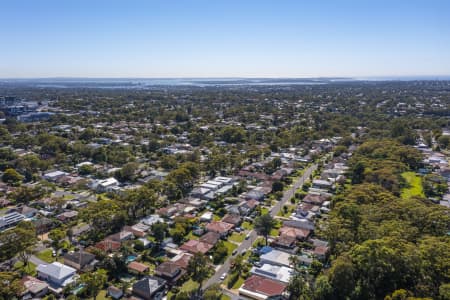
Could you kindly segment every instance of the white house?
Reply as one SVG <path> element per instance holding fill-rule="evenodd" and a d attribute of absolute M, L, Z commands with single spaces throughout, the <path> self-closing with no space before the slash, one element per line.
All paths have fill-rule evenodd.
<path fill-rule="evenodd" d="M 54 262 L 50 264 L 42 264 L 38 265 L 37 269 L 38 277 L 43 280 L 44 280 L 52 286 L 59 287 L 63 287 L 72 282 L 76 273 L 76 269 L 70 267 L 58 262 Z"/>

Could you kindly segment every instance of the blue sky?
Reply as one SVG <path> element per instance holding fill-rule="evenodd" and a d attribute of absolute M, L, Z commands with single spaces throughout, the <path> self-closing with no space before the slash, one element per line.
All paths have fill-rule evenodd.
<path fill-rule="evenodd" d="M 0 77 L 7 78 L 32 77 L 293 77 L 348 76 L 352 77 L 385 76 L 450 75 L 450 0 L 317 0 L 313 1 L 265 0 L 123 0 L 119 1 L 75 0 L 0 0 Z"/>

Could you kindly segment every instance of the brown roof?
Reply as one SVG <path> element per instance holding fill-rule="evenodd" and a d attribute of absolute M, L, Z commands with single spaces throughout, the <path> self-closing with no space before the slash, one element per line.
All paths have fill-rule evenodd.
<path fill-rule="evenodd" d="M 155 270 L 155 274 L 158 276 L 162 277 L 174 282 L 178 280 L 180 277 L 184 275 L 186 271 L 183 269 L 177 264 L 173 262 L 169 261 L 168 262 L 164 262 L 158 266 Z"/>
<path fill-rule="evenodd" d="M 239 224 L 241 221 L 241 217 L 239 215 L 227 214 L 222 218 L 222 222 L 224 222 L 235 225 Z"/>
<path fill-rule="evenodd" d="M 173 263 L 177 264 L 179 266 L 184 269 L 186 269 L 190 260 L 193 256 L 192 254 L 188 253 L 183 253 L 178 259 L 173 261 Z"/>
<path fill-rule="evenodd" d="M 322 205 L 323 203 L 324 202 L 330 198 L 330 196 L 315 194 L 308 193 L 304 198 L 303 201 L 304 202 L 318 205 Z"/>
<path fill-rule="evenodd" d="M 106 252 L 109 251 L 113 251 L 118 250 L 121 246 L 121 244 L 122 243 L 111 240 L 105 240 L 98 242 L 94 247 L 98 249 L 102 250 Z"/>
<path fill-rule="evenodd" d="M 199 238 L 199 241 L 213 245 L 215 245 L 218 241 L 220 238 L 220 234 L 215 232 L 211 232 L 213 231 L 209 232 L 208 232 Z"/>
<path fill-rule="evenodd" d="M 256 293 L 262 294 L 268 296 L 276 296 L 282 294 L 286 288 L 286 284 L 281 283 L 261 276 L 253 275 L 247 279 L 244 283 L 242 287 L 244 289 Z"/>
<path fill-rule="evenodd" d="M 232 224 L 219 221 L 215 221 L 210 223 L 206 225 L 206 230 L 216 232 L 221 234 L 226 233 L 234 227 L 234 225 Z"/>
<path fill-rule="evenodd" d="M 295 238 L 297 237 L 293 237 L 286 235 L 282 235 L 278 237 L 277 238 L 274 242 L 274 244 L 283 247 L 292 247 L 295 243 L 297 239 Z"/>
<path fill-rule="evenodd" d="M 25 289 L 24 294 L 28 292 L 28 291 L 32 293 L 32 294 L 36 294 L 40 292 L 48 287 L 47 283 L 36 278 L 31 276 L 26 275 L 21 279 L 21 283 L 22 283 Z"/>
<path fill-rule="evenodd" d="M 310 235 L 311 231 L 307 229 L 301 229 L 292 227 L 284 226 L 279 229 L 279 235 L 282 236 L 287 236 L 299 239 L 304 239 L 308 237 Z"/>
<path fill-rule="evenodd" d="M 180 247 L 181 250 L 184 250 L 190 252 L 194 254 L 199 252 L 203 254 L 207 253 L 207 252 L 213 248 L 213 245 L 195 240 L 189 240 Z"/>
<path fill-rule="evenodd" d="M 142 273 L 149 269 L 149 266 L 146 265 L 135 261 L 133 261 L 129 263 L 127 267 L 132 270 L 136 271 L 140 273 Z"/>

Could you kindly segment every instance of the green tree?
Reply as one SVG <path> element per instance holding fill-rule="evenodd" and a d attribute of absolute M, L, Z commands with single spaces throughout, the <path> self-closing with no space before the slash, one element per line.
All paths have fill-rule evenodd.
<path fill-rule="evenodd" d="M 191 279 L 199 284 L 198 294 L 200 294 L 201 289 L 202 285 L 202 282 L 209 277 L 210 271 L 210 264 L 209 260 L 205 255 L 200 253 L 196 253 L 189 261 L 187 268 L 187 272 Z"/>
<path fill-rule="evenodd" d="M 90 272 L 81 274 L 80 278 L 80 282 L 84 284 L 85 284 L 85 290 L 89 297 L 93 297 L 94 299 L 95 300 L 98 294 L 102 288 L 103 288 L 107 281 L 107 274 L 105 270 L 101 269 L 98 270 L 94 272 Z"/>
<path fill-rule="evenodd" d="M 215 249 L 213 253 L 213 260 L 214 264 L 218 264 L 223 261 L 223 259 L 227 256 L 228 252 L 228 250 L 223 241 L 220 241 L 220 242 L 216 244 Z"/>
<path fill-rule="evenodd" d="M 22 262 L 24 266 L 27 266 L 30 253 L 32 252 L 33 247 L 37 241 L 35 229 L 30 222 L 20 222 L 15 228 L 5 231 L 0 234 L 0 259 L 4 260 L 12 258 L 17 255 Z"/>
<path fill-rule="evenodd" d="M 157 222 L 151 225 L 151 231 L 158 245 L 160 245 L 166 236 L 168 232 L 168 225 L 165 223 L 161 222 Z"/>
<path fill-rule="evenodd" d="M 51 230 L 48 235 L 48 236 L 52 241 L 52 246 L 55 250 L 57 257 L 58 255 L 60 247 L 61 249 L 62 243 L 62 242 L 66 236 L 66 232 L 64 230 L 57 228 L 52 230 Z"/>
<path fill-rule="evenodd" d="M 2 300 L 17 299 L 21 294 L 24 290 L 24 286 L 21 282 L 21 278 L 20 277 L 17 273 L 9 272 L 0 272 L 0 299 Z"/>
<path fill-rule="evenodd" d="M 9 169 L 6 169 L 2 177 L 2 179 L 5 183 L 13 185 L 19 185 L 22 181 L 24 178 L 23 176 L 19 174 L 16 170 L 12 168 L 7 168 Z"/>
<path fill-rule="evenodd" d="M 257 233 L 265 237 L 266 245 L 268 244 L 268 234 L 269 236 L 271 230 L 276 226 L 276 222 L 270 214 L 265 214 L 256 218 L 254 222 L 254 227 Z"/>

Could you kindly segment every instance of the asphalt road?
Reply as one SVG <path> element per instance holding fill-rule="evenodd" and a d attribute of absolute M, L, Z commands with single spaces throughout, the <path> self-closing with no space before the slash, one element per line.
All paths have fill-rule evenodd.
<path fill-rule="evenodd" d="M 305 170 L 302 176 L 294 182 L 293 186 L 289 189 L 285 191 L 281 200 L 277 202 L 277 204 L 271 208 L 270 212 L 269 212 L 271 216 L 276 216 L 281 209 L 294 195 L 296 190 L 302 186 L 309 178 L 313 171 L 317 169 L 317 165 L 315 164 Z M 229 256 L 226 260 L 222 266 L 216 271 L 216 273 L 203 284 L 203 289 L 205 289 L 211 285 L 215 283 L 221 283 L 220 278 L 222 274 L 229 272 L 231 262 L 234 256 Z M 238 246 L 237 251 L 237 255 L 246 251 L 251 248 L 258 236 L 255 230 L 251 230 L 249 234 L 249 238 L 245 240 Z"/>

